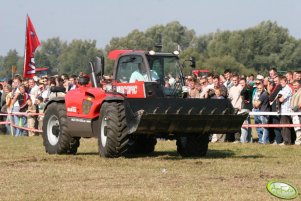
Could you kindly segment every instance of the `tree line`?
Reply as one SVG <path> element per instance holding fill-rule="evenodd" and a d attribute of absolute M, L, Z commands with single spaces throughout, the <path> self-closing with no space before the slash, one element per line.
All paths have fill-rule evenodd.
<path fill-rule="evenodd" d="M 218 30 L 213 33 L 197 36 L 194 30 L 186 27 L 176 21 L 163 25 L 156 25 L 143 32 L 136 29 L 131 32 L 126 36 L 122 37 L 113 37 L 108 45 L 103 49 L 96 48 L 96 40 L 74 40 L 69 43 L 62 41 L 59 37 L 51 38 L 45 41 L 41 41 L 41 47 L 36 51 L 35 60 L 37 67 L 49 67 L 49 74 L 59 74 L 63 73 L 76 74 L 80 72 L 89 72 L 88 64 L 94 57 L 101 55 L 105 55 L 110 51 L 116 49 L 150 50 L 162 45 L 161 51 L 166 52 L 171 52 L 178 49 L 181 49 L 180 59 L 186 59 L 193 55 L 196 59 L 197 63 L 197 69 L 207 69 L 214 72 L 219 73 L 223 72 L 226 68 L 241 74 L 260 73 L 267 72 L 269 68 L 274 67 L 280 70 L 296 70 L 301 68 L 301 40 L 297 39 L 290 35 L 288 29 L 279 26 L 276 22 L 268 21 L 264 21 L 256 26 L 244 30 L 232 31 L 222 31 Z M 11 74 L 11 65 L 17 65 L 17 73 L 22 74 L 23 68 L 23 57 L 19 55 L 16 50 L 10 50 L 6 56 L 0 56 L 0 77 L 4 77 Z M 110 73 L 113 65 L 112 61 L 106 60 L 106 73 Z M 191 69 L 185 68 L 184 73 L 189 74 Z"/>

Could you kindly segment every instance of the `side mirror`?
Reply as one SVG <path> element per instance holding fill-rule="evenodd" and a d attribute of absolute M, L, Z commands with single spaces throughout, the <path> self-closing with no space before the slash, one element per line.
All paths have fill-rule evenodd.
<path fill-rule="evenodd" d="M 184 67 L 186 67 L 185 62 L 190 62 L 190 66 L 191 68 L 195 68 L 196 66 L 196 64 L 195 57 L 193 57 L 191 56 L 188 60 L 184 60 L 183 64 L 181 65 Z"/>
<path fill-rule="evenodd" d="M 91 71 L 92 69 L 91 76 L 92 86 L 97 88 L 100 87 L 99 81 L 98 77 L 103 75 L 104 71 L 104 58 L 102 55 L 101 58 L 97 57 L 96 56 L 96 60 L 94 64 L 91 62 L 90 61 Z"/>
<path fill-rule="evenodd" d="M 190 67 L 195 68 L 196 66 L 196 64 L 195 57 L 190 57 L 189 60 L 191 62 Z"/>

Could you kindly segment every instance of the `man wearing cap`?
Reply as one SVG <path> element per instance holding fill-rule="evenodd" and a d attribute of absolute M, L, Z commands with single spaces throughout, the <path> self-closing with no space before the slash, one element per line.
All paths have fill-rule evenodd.
<path fill-rule="evenodd" d="M 264 76 L 263 76 L 259 74 L 256 76 L 257 81 L 258 80 L 264 81 L 262 80 L 264 80 Z"/>

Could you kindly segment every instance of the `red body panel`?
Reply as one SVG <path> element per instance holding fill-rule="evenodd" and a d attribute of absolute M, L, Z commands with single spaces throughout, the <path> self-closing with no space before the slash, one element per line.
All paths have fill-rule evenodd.
<path fill-rule="evenodd" d="M 112 60 L 116 60 L 119 56 L 125 53 L 136 51 L 134 52 L 145 52 L 142 50 L 113 50 L 108 53 L 108 58 Z"/>
<path fill-rule="evenodd" d="M 143 81 L 137 81 L 134 83 L 114 83 L 114 84 L 116 87 L 116 91 L 125 95 L 129 98 L 144 98 L 146 97 L 144 83 Z"/>
<path fill-rule="evenodd" d="M 74 117 L 92 119 L 98 117 L 101 104 L 102 104 L 105 99 L 106 98 L 110 96 L 115 96 L 112 94 L 106 94 L 104 90 L 100 88 L 95 88 L 87 86 L 80 86 L 80 87 L 70 91 L 66 94 L 65 99 L 66 108 L 68 117 Z M 89 104 L 84 107 L 84 102 Z"/>
<path fill-rule="evenodd" d="M 112 50 L 114 51 L 110 51 L 108 55 L 108 58 L 112 60 L 116 60 L 118 57 L 120 55 L 124 53 L 126 53 L 131 51 L 133 50 Z"/>

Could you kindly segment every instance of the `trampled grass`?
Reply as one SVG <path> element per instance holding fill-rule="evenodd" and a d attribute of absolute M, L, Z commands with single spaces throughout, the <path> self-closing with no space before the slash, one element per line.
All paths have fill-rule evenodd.
<path fill-rule="evenodd" d="M 41 137 L 20 137 L 0 136 L 0 200 L 73 200 L 147 200 L 151 201 L 160 200 L 263 200 L 279 200 L 267 192 L 266 187 L 267 182 L 272 179 L 289 182 L 301 191 L 301 147 L 295 146 L 281 146 L 267 145 L 222 143 L 210 144 L 208 155 L 204 158 L 182 158 L 176 154 L 175 141 L 159 141 L 154 154 L 146 156 L 140 156 L 128 158 L 107 159 L 97 156 L 97 139 L 82 139 L 77 155 L 49 155 L 45 153 Z"/>

